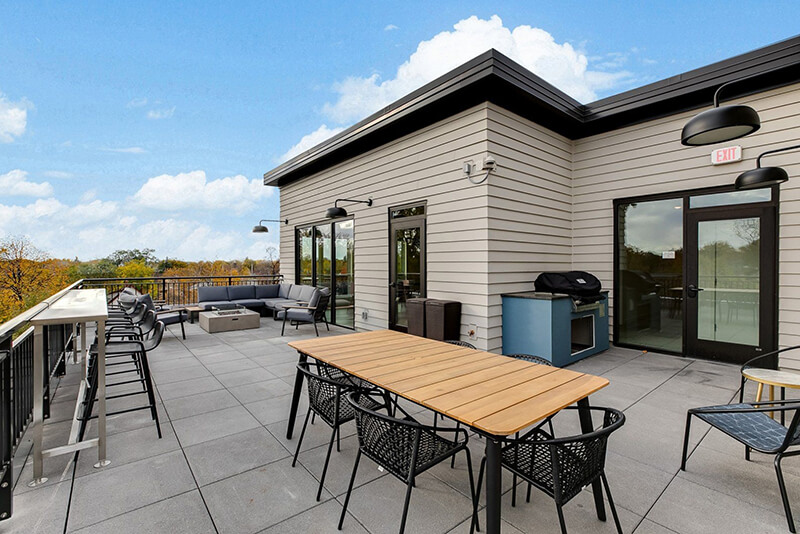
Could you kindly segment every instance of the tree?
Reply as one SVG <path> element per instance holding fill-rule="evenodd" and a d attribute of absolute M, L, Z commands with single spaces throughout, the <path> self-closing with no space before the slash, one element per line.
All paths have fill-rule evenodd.
<path fill-rule="evenodd" d="M 150 265 L 155 264 L 159 261 L 154 254 L 154 249 L 146 248 L 141 250 L 137 249 L 121 250 L 117 250 L 107 258 L 109 260 L 117 266 L 122 266 L 133 261 L 138 261 Z"/>
<path fill-rule="evenodd" d="M 11 237 L 0 241 L 0 290 L 6 291 L 18 305 L 22 305 L 25 301 L 26 296 L 47 287 L 53 278 L 53 272 L 46 263 L 49 259 L 45 253 L 37 248 L 25 237 Z"/>
<path fill-rule="evenodd" d="M 114 278 L 116 277 L 117 266 L 109 259 L 102 259 L 93 261 L 74 264 L 68 268 L 68 272 L 69 278 L 73 281 L 81 279 Z"/>
<path fill-rule="evenodd" d="M 266 253 L 267 263 L 270 270 L 269 274 L 273 275 L 278 273 L 279 269 L 279 252 L 274 246 L 266 247 Z"/>
<path fill-rule="evenodd" d="M 117 268 L 117 277 L 122 278 L 148 278 L 153 276 L 154 271 L 150 266 L 146 265 L 144 261 L 140 260 L 132 260 Z"/>

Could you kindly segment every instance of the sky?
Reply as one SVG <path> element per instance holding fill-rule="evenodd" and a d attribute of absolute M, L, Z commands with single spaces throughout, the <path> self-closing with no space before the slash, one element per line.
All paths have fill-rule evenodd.
<path fill-rule="evenodd" d="M 339 1 L 323 2 L 177 2 L 140 0 L 136 2 L 50 2 L 4 1 L 0 6 L 0 237 L 25 236 L 50 256 L 86 260 L 103 257 L 118 249 L 154 248 L 157 256 L 195 260 L 266 258 L 266 248 L 278 245 L 278 223 L 269 223 L 270 234 L 253 234 L 250 229 L 262 219 L 279 219 L 279 191 L 262 185 L 263 173 L 490 48 L 496 48 L 583 103 L 650 83 L 800 34 L 800 3 L 779 1 L 632 2 L 502 1 L 416 2 Z"/>

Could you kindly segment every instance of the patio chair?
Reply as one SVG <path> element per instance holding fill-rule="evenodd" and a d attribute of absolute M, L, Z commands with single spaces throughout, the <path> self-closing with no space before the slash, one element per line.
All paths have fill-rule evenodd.
<path fill-rule="evenodd" d="M 310 416 L 312 413 L 320 417 L 332 430 L 325 461 L 319 484 L 316 500 L 320 500 L 326 474 L 335 437 L 337 445 L 337 453 L 340 449 L 340 426 L 354 419 L 354 411 L 351 406 L 346 400 L 344 395 L 353 390 L 353 386 L 345 386 L 341 382 L 312 373 L 307 363 L 299 363 L 297 367 L 303 374 L 306 380 L 309 398 L 309 406 L 291 465 L 295 467 Z M 374 404 L 375 408 L 383 404 Z"/>
<path fill-rule="evenodd" d="M 281 331 L 281 335 L 284 336 L 285 327 L 287 320 L 298 327 L 302 323 L 306 324 L 310 323 L 313 324 L 317 336 L 319 336 L 319 331 L 317 325 L 318 322 L 324 322 L 327 330 L 330 330 L 326 316 L 326 312 L 330 298 L 330 290 L 324 288 L 317 291 L 307 306 L 284 306 L 276 315 L 277 319 L 283 319 Z"/>
<path fill-rule="evenodd" d="M 800 449 L 789 451 L 790 447 L 800 446 L 800 400 L 777 401 L 746 403 L 713 406 L 689 409 L 687 415 L 681 465 L 681 470 L 685 471 L 687 458 L 691 419 L 694 415 L 746 446 L 746 456 L 749 461 L 749 449 L 766 454 L 775 455 L 774 464 L 783 505 L 790 532 L 796 532 L 781 467 L 781 460 L 786 457 L 800 455 Z M 767 413 L 776 412 L 795 412 L 788 428 L 771 418 Z"/>
<path fill-rule="evenodd" d="M 468 348 L 475 350 L 477 350 L 475 346 L 467 342 L 462 341 L 458 340 L 444 340 L 445 343 L 447 343 L 458 346 Z"/>
<path fill-rule="evenodd" d="M 347 395 L 347 400 L 354 411 L 358 433 L 359 448 L 355 461 L 338 526 L 339 531 L 342 528 L 357 472 L 361 455 L 366 456 L 407 485 L 399 533 L 404 533 L 411 493 L 417 476 L 463 450 L 466 454 L 470 483 L 470 490 L 473 501 L 473 521 L 477 521 L 474 480 L 466 430 L 450 428 L 438 430 L 431 426 L 422 425 L 397 406 L 398 410 L 407 417 L 402 419 L 378 412 L 375 406 L 380 404 L 372 395 L 358 390 Z"/>
<path fill-rule="evenodd" d="M 185 341 L 186 337 L 184 323 L 188 318 L 188 311 L 184 308 L 174 308 L 164 305 L 157 305 L 149 294 L 145 294 L 139 299 L 148 310 L 152 310 L 156 313 L 158 320 L 162 322 L 166 325 L 175 324 L 179 324 L 181 329 L 182 337 Z"/>
<path fill-rule="evenodd" d="M 518 439 L 509 439 L 502 449 L 501 465 L 524 480 L 528 481 L 555 501 L 562 534 L 567 532 L 562 508 L 588 485 L 595 482 L 598 478 L 602 481 L 618 534 L 622 533 L 621 527 L 605 473 L 605 463 L 608 437 L 625 423 L 625 416 L 621 411 L 611 408 L 591 407 L 590 410 L 603 413 L 603 425 L 601 429 L 585 434 L 559 438 L 554 437 L 540 427 L 535 428 Z M 480 491 L 486 460 L 485 456 L 481 463 L 478 479 L 478 491 Z M 578 407 L 570 406 L 563 410 L 578 410 Z M 478 500 L 476 495 L 475 505 L 477 509 Z"/>

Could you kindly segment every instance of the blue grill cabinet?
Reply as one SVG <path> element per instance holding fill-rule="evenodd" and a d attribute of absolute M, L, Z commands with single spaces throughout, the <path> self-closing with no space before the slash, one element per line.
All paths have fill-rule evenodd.
<path fill-rule="evenodd" d="M 543 357 L 551 361 L 554 366 L 560 367 L 609 349 L 609 340 L 607 300 L 608 291 L 603 291 L 606 299 L 599 302 L 574 308 L 572 299 L 566 295 L 536 292 L 527 292 L 502 294 L 502 324 L 503 354 L 525 353 Z"/>

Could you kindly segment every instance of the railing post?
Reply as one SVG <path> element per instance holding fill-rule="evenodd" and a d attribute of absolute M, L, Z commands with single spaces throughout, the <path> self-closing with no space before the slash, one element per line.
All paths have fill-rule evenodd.
<path fill-rule="evenodd" d="M 42 385 L 43 419 L 49 419 L 50 415 L 50 391 L 49 387 L 50 369 L 50 337 L 51 333 L 50 330 L 51 326 L 44 326 L 42 334 L 43 348 L 41 354 L 34 353 L 33 358 L 42 357 L 42 371 L 43 369 Z M 34 403 L 37 401 L 34 398 Z"/>
<path fill-rule="evenodd" d="M 162 279 L 162 294 L 161 299 L 162 299 L 169 304 L 167 297 L 166 279 Z"/>
<path fill-rule="evenodd" d="M 13 453 L 15 442 L 11 404 L 11 371 L 10 373 L 12 340 L 10 337 L 0 344 L 0 520 L 8 519 L 12 515 L 13 509 Z"/>

